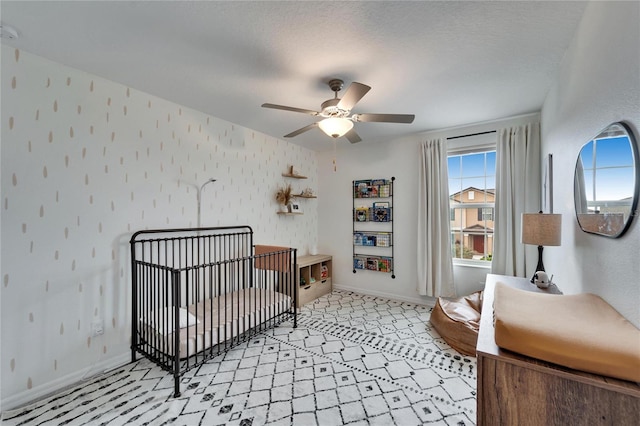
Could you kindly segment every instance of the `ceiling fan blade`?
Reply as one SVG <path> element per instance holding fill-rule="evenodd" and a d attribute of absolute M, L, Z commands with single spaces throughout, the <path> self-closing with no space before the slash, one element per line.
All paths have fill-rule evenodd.
<path fill-rule="evenodd" d="M 297 112 L 303 113 L 315 116 L 319 116 L 319 112 L 311 110 L 298 108 L 268 103 L 265 103 L 261 105 L 262 107 L 276 109 L 288 111 Z"/>
<path fill-rule="evenodd" d="M 337 105 L 337 107 L 346 110 L 351 110 L 356 104 L 372 87 L 356 82 L 352 82 Z"/>
<path fill-rule="evenodd" d="M 361 122 L 379 122 L 402 123 L 411 123 L 414 121 L 415 115 L 411 114 L 369 114 L 366 113 L 362 114 L 354 114 L 353 117 L 354 121 Z"/>
<path fill-rule="evenodd" d="M 318 123 L 316 122 L 301 128 L 290 133 L 284 136 L 285 138 L 289 138 L 294 137 L 300 134 L 310 130 L 318 126 Z"/>
<path fill-rule="evenodd" d="M 351 143 L 357 143 L 361 141 L 362 140 L 359 136 L 355 131 L 356 130 L 352 128 L 351 130 L 344 135 L 349 141 Z"/>

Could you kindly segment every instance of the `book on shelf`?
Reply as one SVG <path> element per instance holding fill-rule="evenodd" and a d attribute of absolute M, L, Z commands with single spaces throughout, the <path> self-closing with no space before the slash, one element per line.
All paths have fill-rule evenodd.
<path fill-rule="evenodd" d="M 357 232 L 355 232 L 353 238 L 353 244 L 356 245 L 363 245 L 364 234 Z"/>
<path fill-rule="evenodd" d="M 354 269 L 365 269 L 367 260 L 366 257 L 359 256 L 355 256 L 353 259 L 354 265 Z"/>
<path fill-rule="evenodd" d="M 365 235 L 363 239 L 363 245 L 366 246 L 376 246 L 376 236 L 374 235 Z"/>
<path fill-rule="evenodd" d="M 379 208 L 388 208 L 390 207 L 389 202 L 375 202 L 374 201 L 373 206 L 374 209 Z"/>
<path fill-rule="evenodd" d="M 354 220 L 358 222 L 365 222 L 368 220 L 369 214 L 369 208 L 367 207 L 362 206 L 360 207 L 356 207 L 355 212 L 355 216 Z"/>
<path fill-rule="evenodd" d="M 390 209 L 389 207 L 377 207 L 373 209 L 373 221 L 376 222 L 388 222 L 391 220 Z"/>
<path fill-rule="evenodd" d="M 371 195 L 369 195 L 369 190 L 371 185 L 371 181 L 369 180 L 356 180 L 358 181 L 354 181 L 354 197 L 357 198 L 367 198 Z"/>
<path fill-rule="evenodd" d="M 391 259 L 389 258 L 379 258 L 377 262 L 378 264 L 378 268 L 377 270 L 381 272 L 390 272 L 391 270 Z"/>
<path fill-rule="evenodd" d="M 390 247 L 390 237 L 391 237 L 390 233 L 378 233 L 376 236 L 376 245 L 379 247 Z"/>
<path fill-rule="evenodd" d="M 366 269 L 370 270 L 374 270 L 377 271 L 378 269 L 378 260 L 375 258 L 367 258 L 366 261 Z"/>
<path fill-rule="evenodd" d="M 323 279 L 323 280 L 328 278 L 328 268 L 326 265 L 322 265 L 321 268 L 321 279 Z"/>

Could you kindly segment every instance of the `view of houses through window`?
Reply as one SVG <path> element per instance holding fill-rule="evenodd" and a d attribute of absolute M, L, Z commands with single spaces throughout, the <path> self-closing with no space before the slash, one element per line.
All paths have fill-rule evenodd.
<path fill-rule="evenodd" d="M 496 150 L 448 156 L 448 164 L 452 253 L 454 259 L 465 259 L 481 261 L 491 261 L 493 247 L 495 185 Z"/>

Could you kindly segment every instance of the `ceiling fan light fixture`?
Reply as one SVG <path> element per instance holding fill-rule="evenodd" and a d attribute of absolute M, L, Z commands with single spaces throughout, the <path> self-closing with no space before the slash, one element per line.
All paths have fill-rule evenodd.
<path fill-rule="evenodd" d="M 285 138 L 295 137 L 312 129 L 318 127 L 327 135 L 335 140 L 343 136 L 352 144 L 363 141 L 354 129 L 354 122 L 377 122 L 400 123 L 412 123 L 415 117 L 413 114 L 356 114 L 350 115 L 353 108 L 372 87 L 356 82 L 352 82 L 347 89 L 342 98 L 338 98 L 337 92 L 342 89 L 343 81 L 338 79 L 329 80 L 329 85 L 334 94 L 334 98 L 327 100 L 321 104 L 321 111 L 316 111 L 276 104 L 264 103 L 262 107 L 308 114 L 318 118 L 319 120 L 285 135 Z"/>
<path fill-rule="evenodd" d="M 322 131 L 332 138 L 338 138 L 344 135 L 352 129 L 354 125 L 352 121 L 345 118 L 341 118 L 333 117 L 331 118 L 327 118 L 319 122 L 318 124 Z"/>

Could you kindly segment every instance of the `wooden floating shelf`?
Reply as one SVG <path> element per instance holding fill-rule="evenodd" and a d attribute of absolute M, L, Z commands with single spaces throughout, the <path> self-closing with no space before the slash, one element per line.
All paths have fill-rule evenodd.
<path fill-rule="evenodd" d="M 293 194 L 292 197 L 295 198 L 309 198 L 307 199 L 317 198 L 317 196 L 313 195 L 312 196 L 299 194 Z"/>
<path fill-rule="evenodd" d="M 277 214 L 282 215 L 302 215 L 303 213 L 284 212 L 277 212 Z"/>
<path fill-rule="evenodd" d="M 288 173 L 283 173 L 282 176 L 285 177 L 300 179 L 307 179 L 308 177 L 301 175 L 294 174 Z"/>

